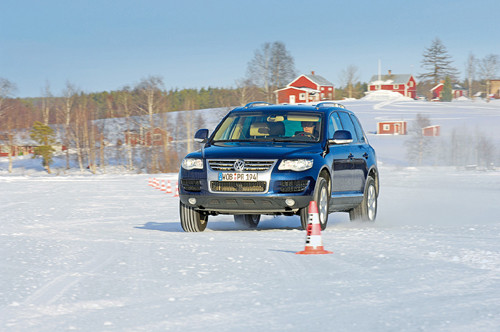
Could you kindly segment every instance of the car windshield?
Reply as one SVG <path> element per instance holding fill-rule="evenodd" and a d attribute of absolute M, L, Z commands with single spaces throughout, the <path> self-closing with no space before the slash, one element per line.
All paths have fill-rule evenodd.
<path fill-rule="evenodd" d="M 274 142 L 318 142 L 321 136 L 322 127 L 321 122 L 322 118 L 320 113 L 291 111 L 269 112 L 257 112 L 243 111 L 231 113 L 220 126 L 213 136 L 213 142 L 269 141 Z"/>

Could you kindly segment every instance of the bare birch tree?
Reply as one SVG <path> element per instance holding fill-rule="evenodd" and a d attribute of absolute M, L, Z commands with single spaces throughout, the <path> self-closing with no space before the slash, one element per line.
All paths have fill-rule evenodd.
<path fill-rule="evenodd" d="M 430 120 L 426 117 L 419 113 L 416 115 L 416 119 L 413 121 L 409 131 L 410 137 L 405 143 L 407 150 L 407 158 L 411 164 L 422 165 L 425 157 L 431 152 L 432 146 L 432 142 L 429 137 L 423 135 L 422 129 L 430 125 Z"/>
<path fill-rule="evenodd" d="M 489 101 L 490 89 L 490 81 L 495 78 L 498 71 L 499 65 L 499 59 L 498 55 L 490 54 L 481 59 L 478 64 L 479 74 L 482 80 L 485 81 L 486 87 L 486 93 Z"/>
<path fill-rule="evenodd" d="M 296 76 L 296 72 L 294 64 L 294 59 L 286 49 L 285 44 L 281 42 L 267 43 L 262 44 L 261 48 L 255 51 L 253 59 L 248 63 L 247 70 L 248 79 L 255 85 L 260 87 L 267 102 L 274 102 L 274 90 L 282 87 Z"/>
<path fill-rule="evenodd" d="M 125 125 L 127 133 L 131 133 L 132 127 L 132 123 L 131 117 L 132 113 L 131 100 L 131 95 L 129 87 L 125 87 L 120 91 L 118 92 L 117 99 L 118 106 L 121 112 L 125 118 Z M 127 152 L 127 164 L 126 168 L 131 171 L 134 167 L 133 156 L 133 147 L 130 141 L 125 141 L 125 148 Z"/>
<path fill-rule="evenodd" d="M 42 120 L 45 125 L 48 125 L 50 120 L 50 113 L 52 105 L 53 97 L 53 96 L 50 90 L 50 84 L 47 80 L 46 82 L 42 92 Z"/>
<path fill-rule="evenodd" d="M 348 91 L 348 97 L 352 99 L 353 93 L 353 86 L 359 79 L 358 71 L 358 67 L 354 65 L 349 65 L 346 69 L 342 70 L 340 77 L 343 84 L 347 89 Z"/>
<path fill-rule="evenodd" d="M 467 59 L 467 61 L 465 67 L 468 82 L 469 98 L 473 98 L 473 90 L 472 86 L 475 79 L 477 63 L 477 61 L 475 57 L 472 53 L 470 53 Z"/>
<path fill-rule="evenodd" d="M 66 169 L 68 170 L 70 167 L 70 156 L 69 151 L 71 143 L 71 130 L 70 125 L 75 102 L 75 100 L 77 97 L 77 90 L 74 85 L 67 81 L 64 89 L 62 93 L 62 97 L 63 103 L 60 109 L 62 119 L 65 130 L 64 131 L 63 144 L 65 147 Z"/>
<path fill-rule="evenodd" d="M 236 89 L 235 91 L 239 105 L 243 106 L 244 105 L 256 99 L 255 94 L 256 96 L 255 91 L 256 87 L 252 83 L 250 79 L 241 79 L 236 81 Z"/>
<path fill-rule="evenodd" d="M 153 131 L 155 127 L 154 114 L 159 112 L 160 105 L 162 101 L 161 89 L 163 86 L 163 81 L 161 77 L 157 76 L 150 76 L 142 81 L 135 87 L 140 97 L 137 103 L 137 107 L 141 113 L 148 115 L 150 136 L 151 138 L 148 147 L 149 154 L 151 159 L 149 169 L 154 173 L 159 171 L 159 155 L 153 144 Z"/>
<path fill-rule="evenodd" d="M 6 130 L 7 134 L 8 166 L 9 173 L 12 173 L 13 165 L 12 150 L 14 143 L 13 113 L 8 111 L 13 108 L 6 102 L 8 98 L 12 97 L 17 89 L 16 85 L 8 80 L 0 77 L 0 124 L 3 124 L 3 129 Z"/>

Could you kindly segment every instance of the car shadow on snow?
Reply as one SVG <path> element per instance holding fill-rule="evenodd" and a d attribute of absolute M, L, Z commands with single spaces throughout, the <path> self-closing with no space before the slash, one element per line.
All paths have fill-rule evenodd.
<path fill-rule="evenodd" d="M 257 228 L 254 229 L 242 227 L 237 225 L 227 216 L 218 216 L 209 218 L 209 220 L 206 231 L 274 231 L 301 230 L 300 224 L 300 220 L 298 217 L 270 216 L 264 216 Z M 167 222 L 163 223 L 155 222 L 148 222 L 143 225 L 134 227 L 133 228 L 157 231 L 168 232 L 184 232 L 179 222 Z M 333 220 L 328 224 L 337 224 Z"/>
<path fill-rule="evenodd" d="M 297 230 L 301 228 L 299 226 L 295 227 L 291 227 L 286 225 L 272 225 L 268 223 L 263 223 L 255 229 L 240 227 L 231 222 L 227 221 L 213 221 L 208 223 L 206 231 L 257 231 L 280 230 Z M 148 222 L 141 226 L 135 226 L 134 228 L 138 229 L 158 231 L 165 232 L 184 232 L 180 224 L 181 223 L 168 223 Z"/>
<path fill-rule="evenodd" d="M 141 226 L 136 226 L 133 228 L 139 229 L 150 230 L 166 232 L 183 232 L 182 228 L 180 224 L 181 223 L 172 223 L 168 222 L 164 223 L 152 222 L 148 222 Z"/>

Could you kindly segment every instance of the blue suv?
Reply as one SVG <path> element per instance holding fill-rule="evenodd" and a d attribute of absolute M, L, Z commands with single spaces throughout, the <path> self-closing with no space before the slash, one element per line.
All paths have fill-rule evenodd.
<path fill-rule="evenodd" d="M 222 120 L 210 136 L 208 129 L 200 129 L 195 135 L 195 140 L 203 144 L 201 150 L 189 154 L 183 159 L 179 174 L 180 218 L 182 228 L 189 232 L 199 232 L 205 229 L 210 215 L 227 214 L 234 215 L 234 220 L 237 224 L 251 228 L 257 227 L 261 215 L 300 215 L 301 227 L 306 228 L 308 223 L 308 206 L 310 201 L 316 201 L 322 230 L 326 228 L 329 212 L 349 212 L 351 220 L 361 220 L 374 221 L 377 213 L 377 200 L 379 192 L 379 181 L 375 151 L 370 145 L 357 117 L 342 105 L 330 102 L 319 103 L 315 105 L 273 105 L 262 102 L 254 102 L 230 111 Z"/>

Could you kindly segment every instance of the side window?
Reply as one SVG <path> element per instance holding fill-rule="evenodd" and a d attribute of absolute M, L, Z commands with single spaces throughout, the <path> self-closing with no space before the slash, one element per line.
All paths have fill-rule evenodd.
<path fill-rule="evenodd" d="M 335 113 L 332 113 L 329 119 L 328 130 L 328 139 L 333 139 L 334 132 L 342 128 L 339 116 L 337 112 L 333 112 Z"/>
<path fill-rule="evenodd" d="M 344 130 L 350 131 L 353 139 L 353 142 L 357 142 L 357 136 L 353 123 L 350 118 L 348 113 L 343 112 L 339 112 L 340 117 L 342 124 Z"/>
<path fill-rule="evenodd" d="M 359 142 L 364 143 L 368 142 L 367 141 L 366 137 L 359 121 L 356 116 L 352 115 L 351 114 L 351 118 L 356 130 Z"/>

